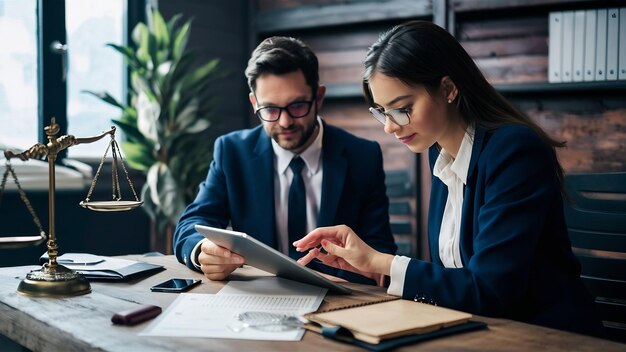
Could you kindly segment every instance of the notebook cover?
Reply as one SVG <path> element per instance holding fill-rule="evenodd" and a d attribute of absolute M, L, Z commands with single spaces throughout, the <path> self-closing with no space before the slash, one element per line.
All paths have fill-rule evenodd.
<path fill-rule="evenodd" d="M 164 270 L 163 266 L 159 265 L 142 262 L 138 262 L 125 267 L 114 270 L 88 271 L 78 271 L 89 280 L 126 280 L 142 276 L 147 276 L 162 270 Z"/>
<path fill-rule="evenodd" d="M 355 338 L 372 343 L 377 343 L 382 340 L 410 334 L 423 334 L 446 327 L 467 322 L 473 315 L 450 309 L 407 300 L 394 300 L 386 302 L 366 305 L 358 307 L 337 310 L 329 312 L 307 314 L 306 318 L 323 326 L 340 326 L 351 331 Z M 385 324 L 381 323 L 384 318 Z"/>
<path fill-rule="evenodd" d="M 487 324 L 483 322 L 473 321 L 469 321 L 465 323 L 445 328 L 423 334 L 415 334 L 402 336 L 385 340 L 377 344 L 373 344 L 358 340 L 353 337 L 349 330 L 339 327 L 332 327 L 322 328 L 321 333 L 324 337 L 340 342 L 351 344 L 371 351 L 387 351 L 401 346 L 415 343 L 432 339 L 470 331 L 478 330 L 487 328 Z"/>

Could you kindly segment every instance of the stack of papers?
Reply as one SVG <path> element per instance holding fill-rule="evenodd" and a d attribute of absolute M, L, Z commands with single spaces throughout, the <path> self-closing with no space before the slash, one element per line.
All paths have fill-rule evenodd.
<path fill-rule="evenodd" d="M 148 336 L 195 337 L 284 341 L 299 341 L 305 332 L 303 328 L 293 328 L 282 331 L 274 331 L 243 326 L 239 318 L 240 314 L 265 312 L 293 316 L 300 316 L 317 310 L 325 297 L 327 289 L 275 277 L 261 277 L 250 281 L 231 281 L 220 291 L 216 294 L 202 294 L 182 293 L 159 318 L 151 323 L 140 335 Z"/>

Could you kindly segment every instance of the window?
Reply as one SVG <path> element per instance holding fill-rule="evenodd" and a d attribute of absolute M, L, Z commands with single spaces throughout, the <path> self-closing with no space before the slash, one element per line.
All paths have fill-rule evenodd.
<path fill-rule="evenodd" d="M 86 90 L 97 91 L 107 91 L 118 100 L 122 100 L 124 92 L 124 66 L 122 55 L 106 45 L 107 43 L 124 44 L 124 24 L 125 0 L 66 0 L 66 25 L 69 59 L 69 69 L 67 83 L 68 100 L 67 111 L 67 132 L 80 138 L 98 134 L 112 126 L 111 119 L 120 116 L 120 110 L 80 91 Z M 68 149 L 68 156 L 73 157 L 101 157 L 104 153 L 108 139 L 97 143 L 83 145 Z"/>
<path fill-rule="evenodd" d="M 37 30 L 36 0 L 27 1 L 19 0 L 0 0 L 0 32 L 2 39 L 3 47 L 0 51 L 0 150 L 7 146 L 22 149 L 28 148 L 37 142 L 38 136 L 37 57 Z"/>
<path fill-rule="evenodd" d="M 43 140 L 43 128 L 54 115 L 62 128 L 61 134 L 67 133 L 80 137 L 94 136 L 111 127 L 111 119 L 120 116 L 119 110 L 87 94 L 82 90 L 106 91 L 119 100 L 125 99 L 124 78 L 125 66 L 121 55 L 105 44 L 109 43 L 124 44 L 126 36 L 125 31 L 127 0 L 58 0 L 53 3 L 34 0 L 0 0 L 0 33 L 4 45 L 0 53 L 0 149 L 7 147 L 23 150 Z M 59 60 L 59 56 L 50 53 L 50 43 L 41 44 L 37 40 L 48 41 L 46 36 L 51 30 L 63 33 L 64 26 L 67 40 L 67 57 L 64 61 L 68 68 L 66 82 L 60 82 L 63 75 L 58 73 L 59 65 L 48 63 Z M 106 149 L 106 142 L 78 146 L 67 150 L 69 157 L 101 157 Z M 43 23 L 45 34 L 38 37 L 38 23 Z M 67 104 L 65 93 L 65 84 L 67 84 Z M 37 52 L 41 46 L 44 52 Z M 39 81 L 42 76 L 45 82 Z"/>

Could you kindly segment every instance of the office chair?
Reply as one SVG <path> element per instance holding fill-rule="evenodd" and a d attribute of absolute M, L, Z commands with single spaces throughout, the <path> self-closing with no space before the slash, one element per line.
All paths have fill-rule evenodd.
<path fill-rule="evenodd" d="M 414 257 L 417 249 L 413 247 L 413 241 L 410 239 L 415 236 L 413 232 L 413 226 L 411 220 L 412 213 L 410 197 L 413 197 L 413 186 L 410 173 L 405 169 L 398 169 L 396 170 L 386 170 L 385 182 L 387 190 L 387 195 L 390 201 L 389 208 L 391 230 L 398 248 L 396 254 L 407 256 Z"/>
<path fill-rule="evenodd" d="M 568 230 L 574 252 L 580 261 L 582 268 L 581 278 L 595 299 L 596 307 L 602 319 L 607 338 L 626 343 L 626 171 L 617 173 L 571 174 L 565 176 L 565 188 L 570 199 L 565 201 L 564 207 Z"/>

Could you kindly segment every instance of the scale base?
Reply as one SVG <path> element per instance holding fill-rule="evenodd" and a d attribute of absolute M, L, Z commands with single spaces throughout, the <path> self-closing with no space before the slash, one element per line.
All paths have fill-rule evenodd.
<path fill-rule="evenodd" d="M 83 295 L 91 292 L 91 288 L 89 282 L 85 277 L 78 273 L 61 265 L 50 266 L 48 262 L 40 269 L 34 270 L 27 274 L 25 278 L 20 283 L 18 287 L 17 292 L 24 295 L 34 297 L 42 297 L 57 298 Z"/>

